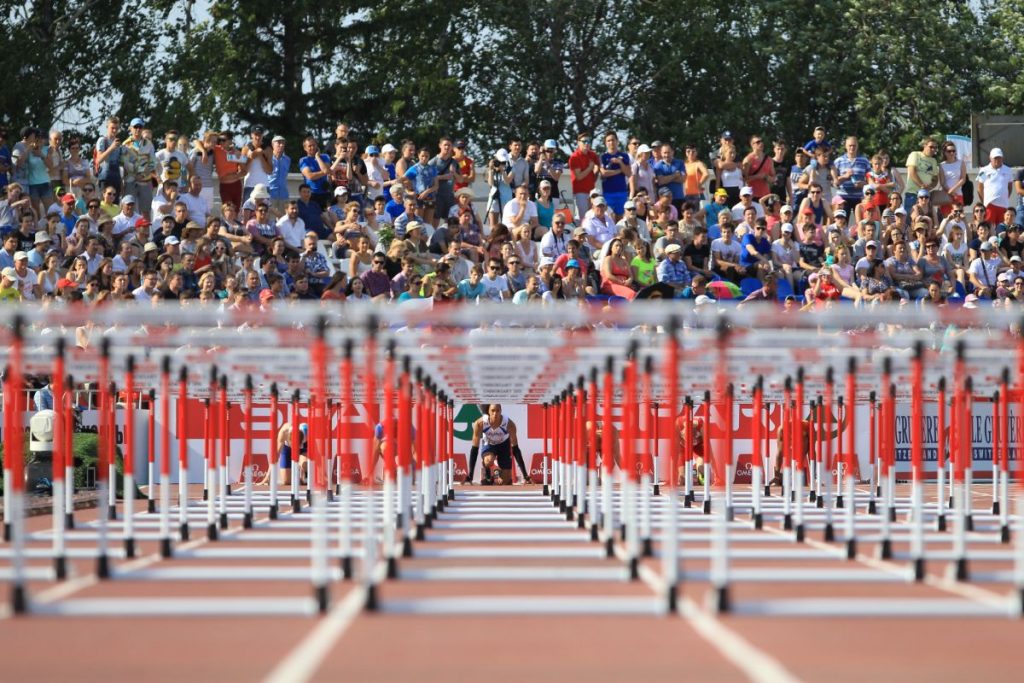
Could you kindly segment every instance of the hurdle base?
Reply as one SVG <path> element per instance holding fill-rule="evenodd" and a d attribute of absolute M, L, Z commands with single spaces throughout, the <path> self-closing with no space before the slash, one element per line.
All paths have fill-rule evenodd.
<path fill-rule="evenodd" d="M 447 500 L 450 501 L 454 501 L 455 499 L 455 493 L 454 489 L 450 489 L 447 494 Z"/>
<path fill-rule="evenodd" d="M 108 521 L 118 521 L 116 506 L 112 504 L 108 509 Z"/>
<path fill-rule="evenodd" d="M 878 554 L 880 559 L 885 560 L 892 560 L 892 546 L 891 539 L 886 538 L 880 542 Z"/>
<path fill-rule="evenodd" d="M 678 608 L 678 592 L 676 586 L 671 585 L 666 588 L 666 604 L 668 612 L 672 614 L 676 612 Z"/>
<path fill-rule="evenodd" d="M 74 516 L 73 512 L 65 512 L 65 530 L 71 530 L 75 528 L 75 523 Z"/>
<path fill-rule="evenodd" d="M 771 497 L 771 485 L 769 484 L 765 484 L 764 487 L 763 492 L 763 496 L 766 497 Z"/>
<path fill-rule="evenodd" d="M 965 520 L 965 529 L 968 531 L 974 531 L 974 521 L 972 515 L 966 515 Z"/>
<path fill-rule="evenodd" d="M 125 538 L 124 541 L 125 556 L 130 559 L 135 557 L 136 554 L 135 549 L 135 538 Z"/>
<path fill-rule="evenodd" d="M 180 525 L 179 533 L 181 541 L 188 541 L 190 537 L 190 530 L 187 522 Z"/>
<path fill-rule="evenodd" d="M 816 496 L 815 501 L 815 507 L 819 509 L 823 509 L 824 507 L 824 497 L 820 496 Z"/>
<path fill-rule="evenodd" d="M 964 582 L 969 580 L 968 563 L 966 557 L 961 557 L 956 559 L 954 566 L 954 576 L 956 581 Z"/>
<path fill-rule="evenodd" d="M 224 530 L 228 529 L 228 517 L 227 513 L 220 513 L 219 523 L 220 529 Z"/>
<path fill-rule="evenodd" d="M 639 571 L 638 573 L 639 565 L 638 558 L 632 556 L 629 560 L 629 572 L 630 580 L 634 581 L 639 579 Z"/>
<path fill-rule="evenodd" d="M 868 504 L 868 513 L 873 515 L 877 514 L 877 506 L 876 501 L 872 499 Z"/>
<path fill-rule="evenodd" d="M 605 541 L 606 558 L 610 559 L 615 556 L 614 549 L 614 537 L 608 537 Z"/>
<path fill-rule="evenodd" d="M 992 505 L 991 510 L 991 514 L 996 515 L 1000 513 L 1000 501 L 995 500 Z"/>
<path fill-rule="evenodd" d="M 642 546 L 642 553 L 643 557 L 653 557 L 653 543 L 652 539 L 648 537 L 643 539 Z"/>
<path fill-rule="evenodd" d="M 151 498 L 147 500 L 147 512 L 150 514 L 154 514 L 156 511 L 156 500 Z"/>
<path fill-rule="evenodd" d="M 556 495 L 554 498 L 554 504 L 558 509 L 560 513 L 564 513 L 566 508 L 565 502 L 560 498 Z"/>
<path fill-rule="evenodd" d="M 96 572 L 99 579 L 108 579 L 110 576 L 110 568 L 109 557 L 104 554 L 98 556 L 97 559 Z"/>
<path fill-rule="evenodd" d="M 590 537 L 591 541 L 599 541 L 599 528 L 596 522 L 590 526 Z"/>
<path fill-rule="evenodd" d="M 797 524 L 794 530 L 795 534 L 794 535 L 795 541 L 799 543 L 804 543 L 806 536 L 805 526 L 802 524 Z"/>
<path fill-rule="evenodd" d="M 718 614 L 724 614 L 729 612 L 731 608 L 729 595 L 727 587 L 719 587 L 714 589 L 710 599 L 712 611 Z"/>
<path fill-rule="evenodd" d="M 544 484 L 542 490 L 542 495 L 544 496 L 548 496 L 550 495 L 549 486 L 546 484 Z"/>
<path fill-rule="evenodd" d="M 783 530 L 792 530 L 793 528 L 792 515 L 789 513 L 785 513 L 783 520 Z"/>
<path fill-rule="evenodd" d="M 269 519 L 274 520 L 278 519 L 278 507 L 276 504 L 272 504 L 269 508 L 268 513 Z"/>
<path fill-rule="evenodd" d="M 1002 525 L 1000 531 L 1000 542 L 1004 544 L 1010 543 L 1011 538 L 1011 534 L 1009 525 Z"/>
<path fill-rule="evenodd" d="M 763 513 L 754 513 L 753 517 L 753 521 L 754 529 L 759 530 L 763 529 Z"/>
<path fill-rule="evenodd" d="M 171 540 L 168 538 L 162 538 L 160 541 L 160 554 L 162 558 L 170 558 L 172 555 L 172 551 Z"/>
<path fill-rule="evenodd" d="M 312 505 L 312 490 L 308 488 L 306 490 L 306 499 L 307 505 Z"/>
<path fill-rule="evenodd" d="M 897 522 L 897 516 L 895 507 L 888 508 L 889 522 Z"/>
<path fill-rule="evenodd" d="M 823 533 L 823 538 L 824 542 L 834 542 L 835 538 L 834 529 L 832 522 L 826 522 Z"/>
<path fill-rule="evenodd" d="M 703 501 L 702 510 L 704 515 L 710 514 L 712 510 L 711 498 L 710 498 Z"/>
<path fill-rule="evenodd" d="M 11 605 L 12 613 L 16 615 L 24 615 L 28 610 L 27 597 L 25 587 L 21 584 L 12 586 L 11 593 Z"/>
<path fill-rule="evenodd" d="M 353 568 L 351 556 L 341 557 L 340 564 L 343 579 L 347 580 L 351 580 L 353 576 Z"/>
<path fill-rule="evenodd" d="M 57 580 L 65 580 L 67 577 L 67 560 L 64 555 L 54 557 L 54 573 Z"/>
<path fill-rule="evenodd" d="M 415 540 L 420 541 L 425 540 L 425 526 L 422 522 L 416 525 L 415 532 Z M 411 555 L 411 540 L 407 536 L 403 541 L 404 544 L 409 544 L 409 552 Z M 404 545 L 403 547 L 403 554 L 405 554 Z"/>
<path fill-rule="evenodd" d="M 397 559 L 393 556 L 387 557 L 387 571 L 386 575 L 388 579 L 398 579 Z"/>
<path fill-rule="evenodd" d="M 835 508 L 840 509 L 844 508 L 844 499 L 843 495 L 837 495 L 836 498 Z"/>
<path fill-rule="evenodd" d="M 317 604 L 318 611 L 320 614 L 324 614 L 328 611 L 329 601 L 328 590 L 326 585 L 319 586 L 316 586 L 314 590 L 315 599 Z"/>
<path fill-rule="evenodd" d="M 374 612 L 378 610 L 378 600 L 376 586 L 374 585 L 370 585 L 366 587 L 366 598 L 364 604 L 364 609 L 367 611 Z"/>
<path fill-rule="evenodd" d="M 245 512 L 243 516 L 243 528 L 247 529 L 251 529 L 253 526 L 253 517 L 251 512 Z"/>
<path fill-rule="evenodd" d="M 734 521 L 734 508 L 731 506 L 726 506 L 725 513 L 726 521 L 730 522 Z"/>
<path fill-rule="evenodd" d="M 693 498 L 692 493 L 687 493 L 689 494 L 684 495 L 683 504 L 684 508 L 692 508 Z"/>
<path fill-rule="evenodd" d="M 207 536 L 208 540 L 213 541 L 217 541 L 218 537 L 217 525 L 214 523 L 209 523 L 207 529 Z"/>
<path fill-rule="evenodd" d="M 293 513 L 297 514 L 300 513 L 302 508 L 300 499 L 297 497 L 293 497 L 291 502 Z"/>
<path fill-rule="evenodd" d="M 915 582 L 920 582 L 924 580 L 925 576 L 925 561 L 923 557 L 913 558 L 913 570 Z"/>
<path fill-rule="evenodd" d="M 413 557 L 413 552 L 412 539 L 407 536 L 403 538 L 402 551 L 402 557 Z M 417 540 L 423 540 L 422 538 Z"/>
<path fill-rule="evenodd" d="M 661 495 L 660 486 L 657 482 L 653 486 L 653 488 L 652 495 L 656 496 L 660 496 Z"/>
<path fill-rule="evenodd" d="M 936 531 L 943 532 L 947 530 L 947 524 L 945 515 L 941 514 L 937 516 L 936 523 Z"/>
<path fill-rule="evenodd" d="M 851 561 L 856 559 L 857 553 L 857 544 L 855 539 L 848 539 L 846 543 L 846 559 Z"/>
<path fill-rule="evenodd" d="M 814 489 L 810 489 L 808 494 L 808 498 L 809 502 L 816 503 L 818 502 L 818 497 L 816 492 Z"/>
<path fill-rule="evenodd" d="M 573 521 L 574 517 L 574 512 L 572 508 L 567 506 L 565 510 L 565 516 L 567 521 Z"/>
<path fill-rule="evenodd" d="M 404 514 L 401 512 L 397 512 L 395 518 L 395 529 L 399 529 L 403 528 L 404 524 Z"/>
<path fill-rule="evenodd" d="M 947 504 L 947 508 L 951 509 L 955 509 L 955 505 L 954 496 L 951 494 L 948 499 Z"/>

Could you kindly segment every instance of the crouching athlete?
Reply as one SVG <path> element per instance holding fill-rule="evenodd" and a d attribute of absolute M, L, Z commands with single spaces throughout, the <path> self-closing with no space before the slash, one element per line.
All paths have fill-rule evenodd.
<path fill-rule="evenodd" d="M 487 414 L 474 422 L 469 469 L 466 483 L 472 482 L 477 458 L 482 455 L 483 470 L 481 484 L 486 485 L 501 484 L 508 485 L 512 484 L 512 458 L 514 457 L 522 473 L 524 483 L 530 481 L 529 474 L 524 463 L 518 443 L 516 424 L 502 414 L 500 404 L 489 404 L 487 410 Z M 481 440 L 484 444 L 481 450 Z"/>

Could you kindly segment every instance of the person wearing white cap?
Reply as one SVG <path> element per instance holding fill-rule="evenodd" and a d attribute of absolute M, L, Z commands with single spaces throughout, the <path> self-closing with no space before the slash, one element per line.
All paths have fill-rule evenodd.
<path fill-rule="evenodd" d="M 1013 174 L 1010 168 L 1003 163 L 1003 152 L 1000 148 L 994 147 L 989 154 L 990 163 L 979 170 L 976 181 L 978 203 L 985 207 L 985 219 L 993 226 L 1002 222 L 1005 211 L 1008 206 L 1013 183 Z"/>
<path fill-rule="evenodd" d="M 534 172 L 538 181 L 549 180 L 552 185 L 552 193 L 557 195 L 557 190 L 558 182 L 564 170 L 565 166 L 563 162 L 557 158 L 558 145 L 555 139 L 548 139 L 544 142 L 542 151 L 534 166 Z"/>
<path fill-rule="evenodd" d="M 275 135 L 272 140 L 270 162 L 272 167 L 266 182 L 271 202 L 271 207 L 275 215 L 280 216 L 284 214 L 289 195 L 289 191 L 287 177 L 291 167 L 291 159 L 285 152 L 286 141 L 283 136 Z"/>
<path fill-rule="evenodd" d="M 771 255 L 774 269 L 778 276 L 786 280 L 790 285 L 792 291 L 796 291 L 796 286 L 803 276 L 803 272 L 799 267 L 800 255 L 799 246 L 793 239 L 794 226 L 787 221 L 781 225 L 780 232 L 781 236 L 772 242 Z"/>
<path fill-rule="evenodd" d="M 156 175 L 156 153 L 151 141 L 142 135 L 145 124 L 143 119 L 136 117 L 130 123 L 130 136 L 123 141 L 122 161 L 124 168 L 125 193 L 133 195 L 137 198 L 139 211 L 149 213 L 153 198 L 153 189 L 152 182 Z"/>
<path fill-rule="evenodd" d="M 22 297 L 20 289 L 18 286 L 18 278 L 13 267 L 5 267 L 0 274 L 0 302 L 16 302 L 20 301 Z"/>
<path fill-rule="evenodd" d="M 640 144 L 636 150 L 636 155 L 631 166 L 631 174 L 629 178 L 630 196 L 634 198 L 641 189 L 646 191 L 648 197 L 656 197 L 655 184 L 655 175 L 652 162 L 652 148 L 646 144 Z"/>
<path fill-rule="evenodd" d="M 756 213 L 756 218 L 765 218 L 765 212 L 763 207 L 760 203 L 753 201 L 753 188 L 749 186 L 743 186 L 740 190 L 740 201 L 732 207 L 731 212 L 733 221 L 737 223 L 743 220 L 745 210 L 752 207 Z"/>
<path fill-rule="evenodd" d="M 23 300 L 34 300 L 38 298 L 39 287 L 36 272 L 28 267 L 28 252 L 20 251 L 14 254 L 14 269 L 18 282 L 18 286 L 21 291 Z"/>
<path fill-rule="evenodd" d="M 43 266 L 47 250 L 49 250 L 52 243 L 52 238 L 46 230 L 35 232 L 33 249 L 28 252 L 28 266 L 36 270 Z"/>
<path fill-rule="evenodd" d="M 497 225 L 505 204 L 512 199 L 512 191 L 510 185 L 512 176 L 509 152 L 503 148 L 496 151 L 487 166 L 486 181 L 489 187 L 487 204 L 485 210 L 492 231 Z"/>
<path fill-rule="evenodd" d="M 994 298 L 999 268 L 1002 264 L 1002 260 L 998 252 L 992 244 L 986 240 L 979 245 L 979 256 L 972 261 L 968 270 L 969 278 L 975 289 L 975 293 L 981 298 Z"/>

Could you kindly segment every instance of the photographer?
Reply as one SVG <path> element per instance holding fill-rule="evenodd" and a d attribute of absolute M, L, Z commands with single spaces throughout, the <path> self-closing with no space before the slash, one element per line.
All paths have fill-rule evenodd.
<path fill-rule="evenodd" d="M 491 231 L 497 226 L 505 204 L 512 199 L 511 180 L 511 167 L 509 153 L 504 149 L 499 149 L 488 164 L 486 178 L 489 189 L 486 211 Z"/>

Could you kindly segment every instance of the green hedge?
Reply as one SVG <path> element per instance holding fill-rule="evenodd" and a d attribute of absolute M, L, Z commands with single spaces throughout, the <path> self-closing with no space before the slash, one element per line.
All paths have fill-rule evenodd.
<path fill-rule="evenodd" d="M 73 448 L 75 460 L 75 486 L 76 490 L 84 487 L 86 483 L 86 472 L 89 467 L 96 467 L 98 462 L 98 435 L 94 433 L 76 433 L 73 437 Z M 116 448 L 116 492 L 118 498 L 123 498 L 123 461 L 121 449 Z M 24 448 L 26 466 L 34 456 L 29 450 L 28 436 L 27 433 Z M 145 498 L 144 494 L 135 486 L 135 499 Z M 0 463 L 3 463 L 3 447 L 0 443 Z M 0 493 L 3 489 L 3 485 L 0 481 Z"/>

